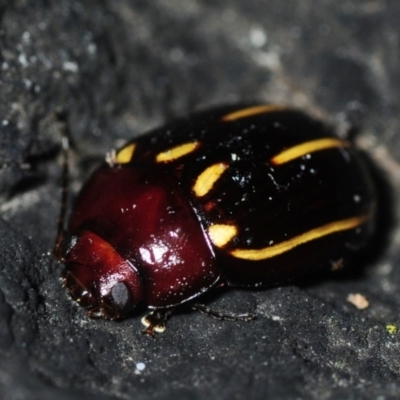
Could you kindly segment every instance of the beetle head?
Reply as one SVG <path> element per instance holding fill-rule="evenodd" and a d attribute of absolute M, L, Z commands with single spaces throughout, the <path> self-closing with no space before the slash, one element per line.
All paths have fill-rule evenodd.
<path fill-rule="evenodd" d="M 109 243 L 90 231 L 83 231 L 79 236 L 72 238 L 70 248 L 67 253 L 65 259 L 67 267 L 64 277 L 64 283 L 74 300 L 88 310 L 88 316 L 93 318 L 120 319 L 130 314 L 142 299 L 142 287 L 137 271 L 133 265 L 122 257 Z"/>

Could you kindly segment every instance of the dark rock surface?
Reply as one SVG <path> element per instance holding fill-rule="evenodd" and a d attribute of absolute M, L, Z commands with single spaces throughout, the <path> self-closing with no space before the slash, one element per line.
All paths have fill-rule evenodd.
<path fill-rule="evenodd" d="M 62 267 L 49 256 L 55 237 L 60 195 L 60 128 L 54 114 L 64 109 L 75 145 L 72 173 L 72 189 L 75 193 L 87 173 L 108 149 L 177 115 L 215 104 L 248 100 L 277 101 L 292 104 L 345 128 L 344 114 L 354 115 L 363 126 L 360 142 L 381 167 L 394 188 L 394 199 L 398 195 L 400 147 L 399 143 L 400 97 L 400 5 L 396 0 L 340 1 L 222 0 L 217 2 L 184 0 L 106 0 L 98 1 L 58 0 L 4 0 L 0 2 L 0 213 L 0 399 L 266 399 L 387 399 L 400 397 L 400 334 L 388 332 L 387 324 L 400 325 L 400 282 L 399 231 L 395 228 L 384 250 L 359 273 L 339 279 L 328 275 L 312 284 L 259 291 L 229 291 L 209 301 L 213 308 L 244 312 L 255 309 L 259 319 L 249 323 L 218 322 L 194 312 L 180 313 L 170 320 L 166 333 L 153 339 L 141 335 L 140 316 L 119 323 L 87 320 L 83 311 L 71 302 L 58 280 Z M 369 299 L 370 307 L 362 312 L 346 301 L 348 293 L 361 293 Z"/>

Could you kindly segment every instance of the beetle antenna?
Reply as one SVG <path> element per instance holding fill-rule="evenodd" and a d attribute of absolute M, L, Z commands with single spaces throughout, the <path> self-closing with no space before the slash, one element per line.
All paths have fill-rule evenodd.
<path fill-rule="evenodd" d="M 69 164 L 70 142 L 70 133 L 68 125 L 66 121 L 66 115 L 62 112 L 58 112 L 57 115 L 58 120 L 62 123 L 62 136 L 61 140 L 62 160 L 62 169 L 61 186 L 62 192 L 61 196 L 60 211 L 58 221 L 56 241 L 52 251 L 53 256 L 59 261 L 63 261 L 63 253 L 64 235 L 65 231 L 64 229 L 66 217 L 69 192 Z"/>

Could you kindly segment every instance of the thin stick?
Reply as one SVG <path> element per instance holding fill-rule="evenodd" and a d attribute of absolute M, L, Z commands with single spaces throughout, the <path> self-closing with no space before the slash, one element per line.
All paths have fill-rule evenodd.
<path fill-rule="evenodd" d="M 63 163 L 62 176 L 62 192 L 60 209 L 59 220 L 58 218 L 57 236 L 54 247 L 52 252 L 54 257 L 59 261 L 63 261 L 63 253 L 64 231 L 67 210 L 69 190 L 69 141 L 68 132 L 67 130 L 63 133 L 62 142 Z"/>

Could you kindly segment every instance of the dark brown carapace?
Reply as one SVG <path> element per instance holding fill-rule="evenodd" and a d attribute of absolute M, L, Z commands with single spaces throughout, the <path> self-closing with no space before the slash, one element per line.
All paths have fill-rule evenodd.
<path fill-rule="evenodd" d="M 179 120 L 129 143 L 114 154 L 93 174 L 80 193 L 68 227 L 69 247 L 63 256 L 66 266 L 65 283 L 73 298 L 89 311 L 88 315 L 114 319 L 125 317 L 139 305 L 153 309 L 168 309 L 195 298 L 220 282 L 235 286 L 268 286 L 288 282 L 317 268 L 348 257 L 364 247 L 373 229 L 375 210 L 374 188 L 363 162 L 351 144 L 338 138 L 325 125 L 299 112 L 280 106 L 267 105 L 255 107 L 224 107 L 201 113 Z"/>

